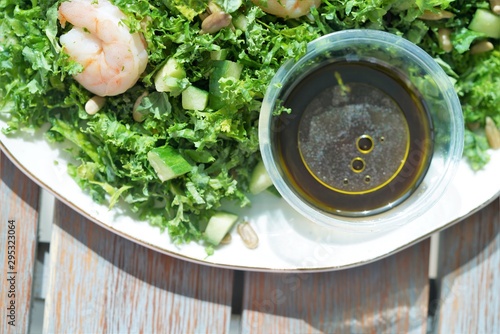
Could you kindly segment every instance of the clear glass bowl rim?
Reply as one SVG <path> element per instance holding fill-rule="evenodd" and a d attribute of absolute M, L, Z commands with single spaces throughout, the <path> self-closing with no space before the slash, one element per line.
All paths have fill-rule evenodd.
<path fill-rule="evenodd" d="M 452 82 L 436 61 L 421 48 L 402 37 L 384 31 L 365 29 L 354 29 L 329 33 L 309 43 L 306 54 L 296 61 L 289 60 L 279 69 L 268 86 L 261 108 L 259 122 L 259 143 L 263 162 L 277 190 L 291 206 L 305 217 L 324 226 L 357 232 L 383 230 L 396 227 L 410 222 L 434 205 L 438 201 L 453 177 L 462 157 L 464 141 L 464 124 L 461 105 Z M 283 178 L 273 157 L 270 140 L 271 136 L 271 122 L 275 105 L 284 84 L 295 75 L 294 71 L 301 67 L 310 60 L 334 48 L 346 47 L 361 43 L 389 47 L 397 49 L 432 76 L 436 84 L 440 89 L 447 107 L 450 119 L 449 129 L 450 141 L 449 153 L 444 162 L 443 172 L 438 182 L 434 182 L 422 193 L 416 192 L 419 198 L 409 205 L 404 205 L 407 200 L 397 206 L 383 213 L 364 217 L 344 217 L 323 212 L 311 206 L 294 193 Z M 422 182 L 424 185 L 427 175 Z"/>

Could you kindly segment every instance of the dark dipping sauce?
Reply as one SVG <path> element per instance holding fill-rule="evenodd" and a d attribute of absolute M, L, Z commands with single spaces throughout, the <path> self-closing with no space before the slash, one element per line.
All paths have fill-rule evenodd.
<path fill-rule="evenodd" d="M 305 76 L 293 87 L 285 88 L 282 100 L 284 107 L 292 109 L 290 114 L 284 113 L 274 119 L 272 125 L 272 149 L 279 168 L 297 195 L 315 207 L 325 212 L 349 216 L 365 216 L 380 213 L 397 205 L 409 197 L 422 181 L 430 164 L 433 151 L 433 130 L 431 117 L 418 91 L 402 73 L 389 65 L 370 59 L 356 61 L 332 61 L 319 65 Z"/>

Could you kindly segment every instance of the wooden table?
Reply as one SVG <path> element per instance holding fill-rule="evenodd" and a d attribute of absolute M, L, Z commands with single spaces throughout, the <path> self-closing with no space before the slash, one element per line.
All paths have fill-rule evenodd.
<path fill-rule="evenodd" d="M 425 240 L 392 256 L 367 265 L 347 270 L 311 274 L 303 273 L 271 273 L 243 272 L 198 265 L 173 258 L 145 248 L 116 235 L 87 220 L 60 202 L 56 203 L 50 247 L 50 269 L 48 293 L 45 301 L 44 332 L 49 333 L 294 333 L 434 332 L 439 333 L 500 333 L 500 202 L 498 198 L 479 212 L 440 233 L 438 268 L 435 290 L 429 279 L 429 261 L 430 239 Z M 0 333 L 24 333 L 28 331 L 32 298 L 33 272 L 37 242 L 37 226 L 39 187 L 25 176 L 0 152 L 0 245 L 0 306 Z M 8 268 L 8 236 L 15 233 L 15 268 Z M 10 306 L 13 299 L 15 304 L 15 327 L 9 324 Z M 9 298 L 9 292 L 15 291 L 15 298 Z"/>

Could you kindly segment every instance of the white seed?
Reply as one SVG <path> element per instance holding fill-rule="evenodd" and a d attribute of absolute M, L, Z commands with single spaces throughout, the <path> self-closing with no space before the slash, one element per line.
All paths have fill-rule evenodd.
<path fill-rule="evenodd" d="M 480 122 L 476 121 L 477 122 L 469 123 L 467 124 L 467 128 L 472 131 L 476 131 L 479 130 L 481 125 Z"/>
<path fill-rule="evenodd" d="M 133 119 L 137 122 L 143 122 L 144 120 L 144 114 L 140 112 L 137 110 L 141 102 L 144 97 L 148 96 L 148 92 L 145 92 L 139 96 L 135 102 L 133 108 L 133 115 L 132 113 Z"/>
<path fill-rule="evenodd" d="M 494 45 L 491 42 L 487 41 L 482 41 L 475 44 L 471 47 L 470 53 L 473 54 L 477 54 L 484 53 L 490 51 L 494 49 Z"/>
<path fill-rule="evenodd" d="M 153 20 L 150 16 L 146 16 L 140 21 L 140 25 L 143 30 L 147 30 L 151 24 Z"/>
<path fill-rule="evenodd" d="M 228 27 L 231 23 L 232 19 L 231 15 L 222 11 L 214 12 L 205 18 L 202 23 L 201 28 L 201 32 L 211 34 L 215 33 L 219 31 L 223 28 Z"/>
<path fill-rule="evenodd" d="M 451 52 L 453 48 L 450 35 L 451 35 L 451 30 L 446 28 L 442 28 L 438 29 L 438 40 L 439 44 L 443 51 L 447 52 Z"/>
<path fill-rule="evenodd" d="M 498 15 L 500 15 L 500 0 L 490 0 L 490 7 L 492 11 L 493 12 Z"/>
<path fill-rule="evenodd" d="M 86 102 L 85 106 L 85 110 L 89 115 L 93 115 L 95 114 L 104 106 L 105 102 L 105 98 L 100 96 L 95 95 Z"/>
<path fill-rule="evenodd" d="M 419 19 L 426 20 L 435 20 L 448 19 L 454 17 L 454 14 L 448 11 L 444 10 L 436 12 L 432 12 L 432 11 L 427 10 L 423 12 L 423 13 L 419 18 Z"/>
<path fill-rule="evenodd" d="M 215 1 L 210 1 L 208 4 L 208 11 L 211 13 L 220 12 L 222 11 L 221 7 L 214 2 Z"/>
<path fill-rule="evenodd" d="M 237 231 L 240 236 L 242 239 L 246 247 L 252 249 L 256 248 L 258 246 L 259 240 L 257 235 L 251 226 L 248 222 L 240 223 L 237 227 Z"/>
<path fill-rule="evenodd" d="M 486 135 L 489 145 L 492 149 L 500 149 L 500 131 L 493 121 L 490 117 L 486 117 L 486 121 L 485 130 Z"/>
<path fill-rule="evenodd" d="M 227 233 L 221 241 L 220 244 L 229 244 L 231 242 L 232 238 L 230 233 Z"/>
<path fill-rule="evenodd" d="M 204 12 L 202 13 L 201 13 L 198 15 L 201 21 L 205 20 L 210 14 L 208 12 Z"/>

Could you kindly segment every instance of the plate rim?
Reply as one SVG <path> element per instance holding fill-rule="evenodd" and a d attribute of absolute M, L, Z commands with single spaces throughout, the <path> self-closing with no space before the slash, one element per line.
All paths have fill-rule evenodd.
<path fill-rule="evenodd" d="M 232 265 L 202 260 L 179 253 L 164 249 L 116 229 L 112 226 L 101 221 L 93 217 L 84 210 L 68 199 L 64 198 L 58 193 L 44 182 L 30 172 L 3 143 L 0 139 L 0 149 L 10 161 L 30 179 L 40 187 L 46 190 L 63 203 L 86 219 L 99 226 L 125 239 L 162 254 L 193 263 L 225 269 L 259 272 L 284 273 L 312 273 L 334 271 L 352 268 L 375 262 L 395 254 L 420 242 L 428 238 L 433 234 L 443 230 L 463 220 L 486 207 L 500 196 L 500 190 L 487 200 L 480 205 L 470 210 L 462 216 L 458 217 L 439 227 L 409 242 L 381 255 L 365 260 L 345 265 L 309 268 L 305 267 L 289 268 L 279 268 L 238 265 Z"/>

